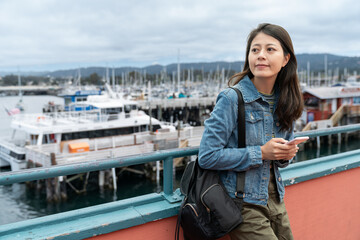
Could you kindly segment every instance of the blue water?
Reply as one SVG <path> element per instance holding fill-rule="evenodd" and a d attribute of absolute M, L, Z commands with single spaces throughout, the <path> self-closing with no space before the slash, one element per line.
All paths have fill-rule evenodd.
<path fill-rule="evenodd" d="M 52 203 L 47 203 L 45 191 L 36 191 L 36 189 L 28 189 L 25 183 L 0 186 L 0 204 L 1 208 L 0 215 L 0 225 L 67 211 L 132 197 L 149 193 L 157 192 L 161 191 L 162 187 L 150 180 L 143 177 L 131 175 L 124 173 L 118 177 L 118 188 L 116 192 L 112 190 L 99 188 L 96 181 L 90 181 L 86 192 L 82 194 L 77 194 L 71 190 L 69 186 L 67 186 L 69 194 L 66 202 Z M 326 144 L 319 149 L 306 147 L 299 152 L 295 161 L 303 161 L 305 160 L 360 148 L 360 142 L 357 140 L 350 140 L 347 145 L 343 144 L 339 146 L 335 144 L 330 147 Z M 44 104 L 51 100 L 57 103 L 64 103 L 61 98 L 50 96 L 24 96 L 25 109 L 27 113 L 40 113 Z M 0 133 L 1 137 L 10 136 L 11 132 L 10 126 L 11 117 L 7 116 L 5 110 L 0 110 Z M 17 97 L 0 97 L 0 108 L 6 106 L 9 108 L 14 107 L 19 98 Z M 179 186 L 179 180 L 182 173 L 177 173 L 174 185 L 175 188 Z M 90 179 L 97 179 L 96 173 L 90 173 Z M 0 171 L 9 171 L 9 169 L 0 169 Z"/>

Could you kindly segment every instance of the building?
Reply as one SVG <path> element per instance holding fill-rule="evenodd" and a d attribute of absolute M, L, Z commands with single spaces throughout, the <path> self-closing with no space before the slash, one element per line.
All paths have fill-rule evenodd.
<path fill-rule="evenodd" d="M 308 88 L 304 89 L 303 94 L 306 111 L 306 118 L 307 122 L 321 120 L 329 119 L 341 106 L 345 104 L 350 105 L 360 105 L 360 85 L 358 86 L 346 86 L 328 87 Z"/>

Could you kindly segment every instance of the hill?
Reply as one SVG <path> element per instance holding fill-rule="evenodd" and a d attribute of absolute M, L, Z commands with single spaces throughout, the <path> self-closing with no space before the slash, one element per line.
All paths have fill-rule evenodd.
<path fill-rule="evenodd" d="M 232 70 L 236 72 L 240 72 L 244 62 L 242 61 L 229 62 L 221 61 L 215 62 L 182 63 L 181 64 L 181 69 L 192 69 L 207 72 L 225 69 L 226 70 Z M 360 71 L 360 57 L 353 57 L 339 56 L 330 54 L 326 54 L 327 58 L 328 69 L 334 69 L 338 68 L 341 72 L 345 67 L 349 71 L 353 71 L 355 70 Z M 298 54 L 297 57 L 299 70 L 307 70 L 307 64 L 309 61 L 311 71 L 324 71 L 325 67 L 325 54 Z M 166 65 L 152 65 L 141 68 L 137 67 L 123 67 L 115 68 L 115 75 L 121 75 L 121 74 L 135 71 L 150 74 L 158 74 L 162 71 L 166 70 L 167 73 L 170 74 L 177 71 L 177 63 Z M 22 75 L 42 76 L 61 77 L 77 77 L 79 69 L 75 69 L 68 69 L 49 72 L 36 72 L 22 73 Z M 94 73 L 98 74 L 100 76 L 106 76 L 107 67 L 102 67 L 94 67 L 80 68 L 81 76 L 83 77 L 87 77 Z M 0 73 L 1 76 L 7 75 L 12 73 Z M 110 77 L 112 73 L 112 69 L 108 69 Z"/>

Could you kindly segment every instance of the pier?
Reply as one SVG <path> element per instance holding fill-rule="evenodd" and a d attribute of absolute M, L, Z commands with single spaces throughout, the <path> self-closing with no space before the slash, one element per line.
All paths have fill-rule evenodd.
<path fill-rule="evenodd" d="M 57 94 L 62 88 L 63 87 L 55 86 L 0 86 L 0 94 L 11 95 L 18 95 L 19 92 L 22 92 L 23 95 L 57 95 Z"/>
<path fill-rule="evenodd" d="M 211 97 L 195 98 L 189 97 L 191 98 L 183 98 L 161 99 L 149 101 L 143 100 L 138 100 L 139 108 L 147 113 L 152 116 L 161 121 L 171 122 L 172 123 L 176 121 L 176 120 L 181 121 L 184 123 L 189 123 L 193 126 L 200 126 L 204 124 L 204 120 L 208 118 L 210 113 L 213 109 L 215 105 L 216 101 L 216 97 Z"/>
<path fill-rule="evenodd" d="M 95 206 L 0 226 L 0 236 L 4 239 L 80 239 L 88 238 L 97 239 L 173 239 L 175 232 L 176 218 L 180 205 L 182 197 L 178 189 L 174 189 L 173 182 L 173 159 L 195 155 L 199 152 L 197 147 L 175 150 L 165 150 L 154 153 L 130 157 L 125 157 L 57 166 L 40 168 L 0 174 L 0 184 L 9 184 L 83 173 L 159 161 L 163 161 L 163 191 Z M 360 179 L 360 149 L 349 152 L 318 158 L 303 162 L 292 164 L 281 171 L 286 190 L 285 199 L 293 232 L 295 239 L 309 240 L 316 239 L 356 239 L 360 236 L 359 221 L 357 214 L 360 210 L 360 202 L 354 200 L 360 197 L 360 188 L 358 183 Z M 295 136 L 307 136 L 314 138 L 331 134 L 341 134 L 360 130 L 360 124 L 296 133 Z M 230 239 L 226 235 L 223 240 Z"/>

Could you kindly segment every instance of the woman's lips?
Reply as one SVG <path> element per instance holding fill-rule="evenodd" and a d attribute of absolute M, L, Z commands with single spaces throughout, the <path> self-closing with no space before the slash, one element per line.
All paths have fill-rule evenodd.
<path fill-rule="evenodd" d="M 270 66 L 268 65 L 262 64 L 258 64 L 254 66 L 257 68 L 265 68 Z"/>

